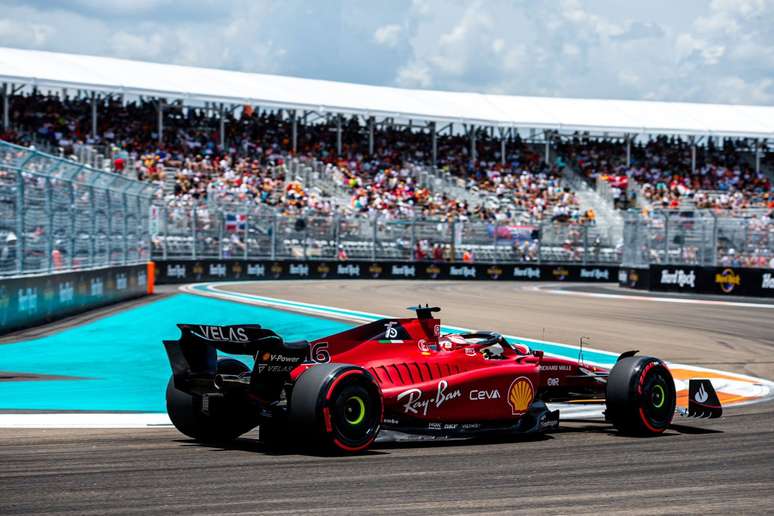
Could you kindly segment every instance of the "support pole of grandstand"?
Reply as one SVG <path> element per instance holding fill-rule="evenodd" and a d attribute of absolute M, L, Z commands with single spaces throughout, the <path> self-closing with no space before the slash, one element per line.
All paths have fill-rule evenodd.
<path fill-rule="evenodd" d="M 435 167 L 437 166 L 437 133 L 436 122 L 432 122 L 430 123 L 432 146 L 432 166 Z"/>
<path fill-rule="evenodd" d="M 225 149 L 225 129 L 224 108 L 224 104 L 221 102 L 219 105 L 219 142 L 221 149 Z"/>
<path fill-rule="evenodd" d="M 470 129 L 470 153 L 471 159 L 475 161 L 477 159 L 476 150 L 476 126 L 471 124 Z"/>
<path fill-rule="evenodd" d="M 163 121 L 164 101 L 163 99 L 159 99 L 157 103 L 157 110 L 158 118 L 157 123 L 158 139 L 158 143 L 163 143 L 163 133 L 164 125 Z"/>
<path fill-rule="evenodd" d="M 499 133 L 501 142 L 501 164 L 504 166 L 506 163 L 506 144 L 505 131 L 501 128 L 499 128 Z"/>
<path fill-rule="evenodd" d="M 626 145 L 626 163 L 627 167 L 631 167 L 631 137 L 630 133 L 625 135 Z"/>
<path fill-rule="evenodd" d="M 293 154 L 297 154 L 297 139 L 298 119 L 296 110 L 293 110 L 291 117 L 292 124 L 291 128 L 292 132 L 292 150 Z"/>
<path fill-rule="evenodd" d="M 2 88 L 3 105 L 2 108 L 3 111 L 2 116 L 2 127 L 5 132 L 9 129 L 9 98 L 8 87 L 7 83 L 3 83 Z"/>
<path fill-rule="evenodd" d="M 691 171 L 695 176 L 696 170 L 696 146 L 695 137 L 690 135 L 689 139 L 691 146 Z"/>
<path fill-rule="evenodd" d="M 374 152 L 374 132 L 375 120 L 373 116 L 371 116 L 368 121 L 369 129 L 369 138 L 368 142 L 369 156 L 372 156 Z"/>
<path fill-rule="evenodd" d="M 340 156 L 342 152 L 342 119 L 341 115 L 336 115 L 337 145 L 337 155 Z"/>
<path fill-rule="evenodd" d="M 91 133 L 92 139 L 97 140 L 97 98 L 95 92 L 91 92 Z"/>
<path fill-rule="evenodd" d="M 761 150 L 762 149 L 764 142 L 756 139 L 755 144 L 755 172 L 757 176 L 760 172 Z"/>
<path fill-rule="evenodd" d="M 545 144 L 545 152 L 544 161 L 549 164 L 550 158 L 550 141 L 551 135 L 550 131 L 546 130 L 545 132 L 544 130 Z"/>

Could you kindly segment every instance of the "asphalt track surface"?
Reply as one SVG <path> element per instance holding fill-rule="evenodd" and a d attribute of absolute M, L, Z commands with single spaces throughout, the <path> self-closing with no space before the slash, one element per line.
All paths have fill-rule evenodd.
<path fill-rule="evenodd" d="M 774 402 L 729 409 L 723 419 L 708 421 L 681 420 L 660 438 L 623 438 L 603 424 L 584 422 L 563 423 L 563 430 L 540 439 L 516 441 L 379 443 L 369 454 L 355 457 L 320 457 L 300 449 L 267 447 L 249 435 L 226 448 L 200 445 L 169 429 L 99 430 L 0 429 L 0 514 L 55 512 L 85 514 L 138 513 L 418 513 L 592 513 L 605 512 L 698 514 L 723 513 L 761 514 L 774 512 Z M 268 283 L 227 287 L 261 295 L 396 315 L 407 305 L 425 302 L 442 305 L 445 324 L 490 329 L 521 336 L 575 343 L 580 335 L 590 336 L 593 347 L 617 351 L 633 348 L 672 360 L 774 379 L 774 309 L 579 297 L 532 291 L 527 284 L 499 283 L 327 281 Z"/>

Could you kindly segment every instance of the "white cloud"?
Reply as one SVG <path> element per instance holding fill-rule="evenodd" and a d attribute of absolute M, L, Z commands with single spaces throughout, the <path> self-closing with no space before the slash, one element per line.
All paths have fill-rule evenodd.
<path fill-rule="evenodd" d="M 398 45 L 401 35 L 401 29 L 400 25 L 394 24 L 382 26 L 375 31 L 373 37 L 374 41 L 381 45 L 393 48 Z"/>
<path fill-rule="evenodd" d="M 387 5 L 349 0 L 331 0 L 322 5 L 301 0 L 191 0 L 182 7 L 174 0 L 141 0 L 129 3 L 116 0 L 0 0 L 0 46 L 44 49 L 319 78 L 437 89 L 578 97 L 629 98 L 774 104 L 774 30 L 774 0 L 714 0 L 710 3 L 655 0 L 646 6 L 616 0 L 519 2 L 507 0 L 395 0 Z"/>

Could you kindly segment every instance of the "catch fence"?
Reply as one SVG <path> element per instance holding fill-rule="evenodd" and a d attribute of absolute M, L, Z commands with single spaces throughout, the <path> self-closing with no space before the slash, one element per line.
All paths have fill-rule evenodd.
<path fill-rule="evenodd" d="M 639 212 L 631 211 L 626 214 L 624 228 L 624 241 L 622 265 L 626 267 L 646 267 L 651 264 L 672 264 L 714 266 L 755 267 L 770 267 L 774 256 L 774 221 L 765 210 L 748 210 L 720 213 L 707 209 L 686 210 L 658 210 L 645 215 Z"/>
<path fill-rule="evenodd" d="M 0 276 L 21 275 L 141 263 L 149 259 L 149 213 L 154 187 L 150 184 L 95 169 L 84 164 L 0 141 Z"/>
<path fill-rule="evenodd" d="M 245 259 L 364 260 L 469 261 L 488 263 L 513 263 L 536 262 L 593 264 L 619 263 L 619 250 L 608 243 L 606 228 L 592 224 L 546 221 L 529 224 L 523 224 L 415 219 L 396 219 L 383 216 L 351 215 L 285 215 L 254 204 L 226 206 L 175 204 L 153 206 L 151 220 L 152 257 L 165 260 L 241 258 Z"/>

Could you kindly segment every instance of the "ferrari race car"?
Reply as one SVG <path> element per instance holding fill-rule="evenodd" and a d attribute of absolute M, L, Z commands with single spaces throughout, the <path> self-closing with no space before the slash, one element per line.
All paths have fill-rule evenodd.
<path fill-rule="evenodd" d="M 166 393 L 168 414 L 177 430 L 196 440 L 221 442 L 234 439 L 259 425 L 261 439 L 292 435 L 304 443 L 316 443 L 336 452 L 355 453 L 369 449 L 381 429 L 447 438 L 546 432 L 559 427 L 559 410 L 551 410 L 545 403 L 558 402 L 605 403 L 605 419 L 623 433 L 643 435 L 661 434 L 670 424 L 677 407 L 675 385 L 666 363 L 656 358 L 636 355 L 637 351 L 624 352 L 610 370 L 576 361 L 550 357 L 523 345 L 511 343 L 494 331 L 441 335 L 437 307 L 418 306 L 415 318 L 383 319 L 314 341 L 288 342 L 274 332 L 259 325 L 216 326 L 180 324 L 181 339 L 164 343 L 173 371 Z M 710 380 L 690 380 L 689 405 L 683 416 L 719 417 L 722 410 Z M 231 357 L 218 357 L 218 353 L 254 356 L 253 369 Z"/>

